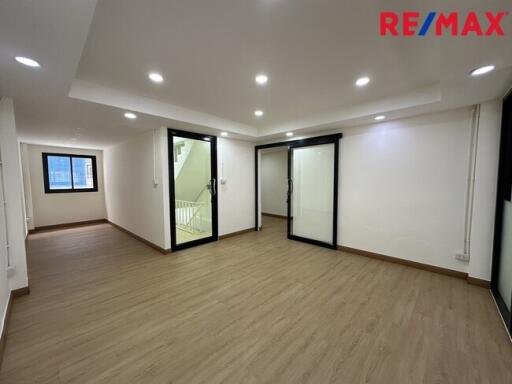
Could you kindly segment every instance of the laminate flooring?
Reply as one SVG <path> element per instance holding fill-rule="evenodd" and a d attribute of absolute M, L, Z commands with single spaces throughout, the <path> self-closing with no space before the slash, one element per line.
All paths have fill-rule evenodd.
<path fill-rule="evenodd" d="M 401 265 L 287 240 L 285 220 L 264 216 L 263 231 L 248 233 L 167 255 L 163 255 L 107 224 L 103 224 L 33 234 L 27 242 L 31 294 L 14 300 L 0 383 L 110 383 L 316 383 L 351 383 L 413 384 L 420 383 L 503 384 L 512 383 L 512 347 L 488 290 L 468 284 L 463 280 Z"/>

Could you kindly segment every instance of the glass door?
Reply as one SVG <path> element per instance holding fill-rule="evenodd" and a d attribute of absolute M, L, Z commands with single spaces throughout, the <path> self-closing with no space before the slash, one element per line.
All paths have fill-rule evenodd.
<path fill-rule="evenodd" d="M 212 241 L 217 240 L 217 180 L 216 137 L 174 130 L 169 130 L 169 158 L 171 225 L 171 242 L 172 250 L 182 249 Z"/>
<path fill-rule="evenodd" d="M 289 145 L 288 155 L 288 238 L 332 248 L 337 248 L 337 205 L 338 189 L 338 163 L 339 141 L 340 136 L 334 135 L 321 138 L 301 140 Z"/>
<path fill-rule="evenodd" d="M 512 95 L 508 95 L 503 104 L 502 121 L 500 148 L 500 155 L 496 215 L 494 239 L 493 262 L 491 288 L 500 312 L 509 331 L 512 332 L 512 319 L 511 315 L 512 309 Z"/>

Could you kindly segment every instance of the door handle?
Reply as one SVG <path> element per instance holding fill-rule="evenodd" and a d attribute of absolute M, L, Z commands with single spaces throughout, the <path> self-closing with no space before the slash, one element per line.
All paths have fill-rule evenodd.
<path fill-rule="evenodd" d="M 215 196 L 217 194 L 216 189 L 216 179 L 211 179 L 210 184 L 211 182 L 211 188 L 212 196 Z"/>
<path fill-rule="evenodd" d="M 293 181 L 292 179 L 288 179 L 288 183 L 287 200 L 287 204 L 290 200 L 291 202 L 291 196 L 293 192 Z"/>

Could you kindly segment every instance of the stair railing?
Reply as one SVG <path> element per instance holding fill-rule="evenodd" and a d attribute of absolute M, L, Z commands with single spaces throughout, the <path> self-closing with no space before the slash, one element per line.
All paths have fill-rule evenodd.
<path fill-rule="evenodd" d="M 203 216 L 203 208 L 208 204 L 205 202 L 195 202 L 180 200 L 176 200 L 176 227 L 187 232 L 195 234 L 199 233 L 204 232 L 205 223 L 205 219 Z"/>

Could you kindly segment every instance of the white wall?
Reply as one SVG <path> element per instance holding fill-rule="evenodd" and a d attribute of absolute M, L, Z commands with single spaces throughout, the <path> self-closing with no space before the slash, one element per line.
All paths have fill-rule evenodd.
<path fill-rule="evenodd" d="M 219 183 L 218 205 L 219 227 L 219 235 L 227 234 L 245 229 L 254 228 L 255 223 L 254 212 L 254 201 L 255 197 L 254 190 L 254 145 L 253 143 L 230 139 L 218 138 L 218 176 L 219 180 L 223 178 L 227 182 L 224 184 Z"/>
<path fill-rule="evenodd" d="M 472 236 L 472 254 L 470 263 L 455 260 L 455 254 L 464 248 L 464 210 L 472 107 L 364 126 L 344 129 L 340 147 L 340 171 L 338 243 L 342 245 L 469 273 L 472 277 L 490 279 L 490 254 L 495 195 L 499 123 L 499 101 L 482 104 L 475 188 L 475 205 Z M 152 133 L 148 132 L 105 151 L 105 170 L 108 219 L 165 248 L 170 246 L 168 218 L 169 214 L 167 182 L 154 187 L 152 183 L 153 170 Z M 219 183 L 219 235 L 254 227 L 254 143 L 218 138 L 219 180 L 224 179 L 225 183 Z M 167 159 L 166 129 L 163 129 L 159 140 L 162 159 Z M 157 172 L 163 179 L 168 170 L 163 168 Z M 166 167 L 167 161 L 160 161 L 161 167 Z"/>
<path fill-rule="evenodd" d="M 34 145 L 29 144 L 27 147 L 28 153 L 28 166 L 30 177 L 31 194 L 33 215 L 33 225 L 36 227 L 93 220 L 106 218 L 105 199 L 103 183 L 103 155 L 102 151 L 74 148 L 69 148 Z M 43 152 L 54 153 L 60 153 L 96 156 L 98 187 L 98 192 L 92 192 L 45 194 L 44 185 L 42 154 Z"/>
<path fill-rule="evenodd" d="M 17 140 L 13 100 L 3 97 L 0 101 L 0 149 L 2 161 L 2 169 L 4 181 L 5 213 L 7 220 L 7 229 L 9 248 L 9 253 L 12 267 L 8 270 L 5 246 L 5 236 L 6 232 L 4 219 L 0 217 L 0 240 L 2 249 L 0 253 L 0 315 L 3 320 L 7 303 L 11 290 L 22 288 L 28 286 L 25 244 L 24 219 L 22 196 L 22 183 L 20 163 L 19 146 Z"/>
<path fill-rule="evenodd" d="M 165 249 L 170 249 L 170 224 L 167 133 L 166 128 L 160 128 L 157 139 L 157 156 L 154 160 L 153 145 L 153 132 L 149 131 L 136 136 L 129 140 L 104 150 L 105 191 L 108 220 Z M 242 141 L 218 138 L 218 207 L 219 235 L 226 234 L 254 227 L 254 144 Z M 158 176 L 159 184 L 154 187 L 153 180 L 154 170 Z M 226 181 L 223 185 L 220 181 L 221 177 Z"/>
<path fill-rule="evenodd" d="M 286 201 L 287 197 L 287 147 L 278 147 L 261 150 L 261 158 L 260 162 L 261 172 L 261 209 L 263 213 L 267 213 L 285 216 L 287 215 L 287 205 Z"/>
<path fill-rule="evenodd" d="M 456 252 L 462 249 L 464 237 L 464 210 L 468 161 L 469 136 L 471 124 L 471 108 L 464 108 L 456 110 L 387 122 L 343 130 L 340 151 L 340 181 L 339 198 L 340 208 L 338 241 L 341 245 L 419 262 L 465 272 L 468 264 L 454 259 Z"/>
<path fill-rule="evenodd" d="M 472 222 L 470 260 L 466 262 L 455 260 L 455 254 L 462 251 L 464 246 L 464 225 L 470 138 L 473 107 L 463 108 L 363 126 L 340 129 L 344 136 L 340 143 L 340 152 L 338 234 L 338 244 L 345 246 L 465 272 L 471 277 L 487 280 L 491 279 L 492 249 L 501 117 L 501 99 L 482 103 L 480 113 L 476 163 L 473 218 Z"/>
<path fill-rule="evenodd" d="M 501 123 L 502 101 L 498 100 L 481 104 L 477 152 L 476 159 L 474 201 L 471 234 L 470 259 L 468 270 L 469 276 L 487 280 L 491 278 L 492 255 L 497 185 Z"/>
<path fill-rule="evenodd" d="M 155 139 L 153 131 L 147 131 L 121 143 L 104 150 L 104 162 L 105 194 L 108 220 L 165 249 L 170 249 L 169 198 L 168 187 L 167 152 L 167 131 L 162 128 L 156 132 Z M 158 184 L 153 184 L 156 176 Z"/>

